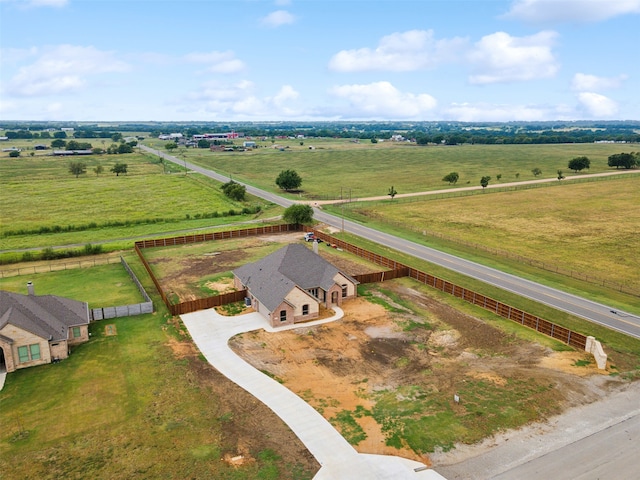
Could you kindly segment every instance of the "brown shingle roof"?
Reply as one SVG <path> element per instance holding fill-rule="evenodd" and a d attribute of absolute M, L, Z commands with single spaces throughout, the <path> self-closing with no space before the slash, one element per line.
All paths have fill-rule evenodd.
<path fill-rule="evenodd" d="M 66 340 L 68 336 L 68 329 L 74 326 L 89 324 L 88 307 L 86 303 L 52 295 L 37 296 L 33 295 L 25 295 L 0 290 L 0 330 L 8 323 L 47 340 Z"/>
<path fill-rule="evenodd" d="M 330 289 L 335 283 L 333 279 L 338 272 L 350 278 L 327 261 L 301 244 L 290 244 L 256 262 L 242 266 L 233 272 L 258 300 L 271 311 L 279 305 L 285 297 L 296 285 L 305 291 L 314 288 L 320 288 L 326 291 Z"/>

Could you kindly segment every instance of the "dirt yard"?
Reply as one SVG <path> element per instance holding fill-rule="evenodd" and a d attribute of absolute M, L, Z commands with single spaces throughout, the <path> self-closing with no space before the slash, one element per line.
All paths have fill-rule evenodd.
<path fill-rule="evenodd" d="M 263 331 L 244 334 L 233 339 L 231 344 L 235 351 L 258 369 L 269 374 L 307 401 L 341 429 L 340 422 L 335 420 L 341 411 L 373 410 L 376 402 L 376 392 L 401 391 L 402 387 L 419 385 L 421 389 L 451 400 L 465 382 L 480 380 L 508 391 L 520 380 L 545 387 L 534 395 L 535 413 L 526 417 L 537 421 L 560 411 L 569 406 L 594 401 L 609 380 L 592 365 L 576 366 L 587 358 L 582 351 L 554 352 L 547 348 L 519 340 L 483 322 L 459 312 L 399 283 L 389 282 L 384 284 L 405 300 L 413 302 L 425 311 L 429 324 L 436 328 L 405 328 L 409 325 L 424 323 L 425 319 L 386 298 L 385 302 L 393 307 L 393 312 L 364 298 L 355 299 L 344 304 L 345 316 L 340 322 L 272 334 Z M 397 455 L 429 463 L 428 453 L 405 444 L 399 448 L 387 445 L 383 427 L 371 416 L 363 415 L 356 420 L 367 437 L 355 445 L 358 452 Z"/>

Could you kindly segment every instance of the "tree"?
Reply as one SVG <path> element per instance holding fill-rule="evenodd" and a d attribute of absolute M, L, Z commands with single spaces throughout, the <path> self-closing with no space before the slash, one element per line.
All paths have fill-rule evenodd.
<path fill-rule="evenodd" d="M 69 165 L 69 172 L 75 175 L 77 179 L 81 173 L 82 174 L 86 173 L 86 164 L 82 162 L 78 162 L 72 161 Z"/>
<path fill-rule="evenodd" d="M 20 156 L 20 150 L 11 150 L 9 153 L 9 157 L 14 158 L 16 158 Z"/>
<path fill-rule="evenodd" d="M 562 170 L 558 169 L 557 172 L 557 178 L 559 181 L 565 178 Z"/>
<path fill-rule="evenodd" d="M 456 172 L 450 172 L 450 173 L 443 177 L 442 181 L 446 181 L 450 184 L 456 184 L 459 178 L 459 174 Z"/>
<path fill-rule="evenodd" d="M 170 152 L 178 148 L 178 147 L 177 143 L 173 142 L 167 142 L 169 143 L 165 144 L 165 149 L 166 149 Z"/>
<path fill-rule="evenodd" d="M 113 173 L 117 173 L 116 174 L 118 177 L 120 173 L 126 174 L 127 172 L 127 168 L 128 168 L 127 164 L 121 163 L 117 163 L 109 170 Z"/>
<path fill-rule="evenodd" d="M 533 168 L 531 171 L 534 176 L 535 177 L 536 177 L 542 174 L 542 173 L 541 169 L 536 167 L 537 168 Z"/>
<path fill-rule="evenodd" d="M 480 183 L 483 189 L 485 189 L 488 185 L 491 179 L 491 177 L 489 176 L 483 176 L 480 181 Z"/>
<path fill-rule="evenodd" d="M 56 138 L 58 139 L 54 139 L 51 143 L 51 147 L 54 148 L 65 148 L 66 144 L 66 141 L 62 139 Z"/>
<path fill-rule="evenodd" d="M 232 199 L 237 201 L 241 201 L 245 200 L 246 192 L 246 187 L 232 180 L 222 185 L 221 188 L 224 194 L 228 197 Z"/>
<path fill-rule="evenodd" d="M 295 224 L 299 225 L 304 224 L 308 225 L 313 224 L 313 209 L 310 205 L 302 204 L 294 204 L 289 207 L 284 211 L 283 215 L 283 219 L 286 223 Z"/>
<path fill-rule="evenodd" d="M 630 169 L 640 164 L 640 153 L 635 154 L 633 153 L 625 153 L 615 154 L 608 157 L 608 166 L 612 167 L 616 167 L 618 170 L 621 166 L 626 169 Z"/>
<path fill-rule="evenodd" d="M 210 143 L 208 140 L 204 139 L 200 139 L 197 144 L 197 147 L 200 148 L 210 148 Z"/>
<path fill-rule="evenodd" d="M 576 173 L 584 169 L 589 169 L 590 165 L 590 161 L 588 157 L 584 156 L 574 158 L 568 162 L 568 168 L 572 170 Z"/>
<path fill-rule="evenodd" d="M 394 186 L 391 186 L 389 190 L 388 194 L 391 198 L 392 201 L 396 195 L 399 193 L 395 190 Z"/>
<path fill-rule="evenodd" d="M 99 164 L 95 166 L 93 170 L 97 177 L 98 176 L 104 171 L 104 167 L 101 165 Z"/>
<path fill-rule="evenodd" d="M 302 182 L 301 177 L 293 170 L 288 169 L 281 172 L 276 179 L 275 182 L 278 187 L 286 191 L 290 191 L 299 188 Z"/>
<path fill-rule="evenodd" d="M 111 136 L 111 140 L 114 142 L 118 142 L 122 140 L 123 138 L 123 137 L 122 133 L 118 132 L 116 132 Z"/>
<path fill-rule="evenodd" d="M 133 148 L 130 144 L 126 143 L 121 143 L 118 147 L 118 154 L 134 153 L 133 152 Z"/>

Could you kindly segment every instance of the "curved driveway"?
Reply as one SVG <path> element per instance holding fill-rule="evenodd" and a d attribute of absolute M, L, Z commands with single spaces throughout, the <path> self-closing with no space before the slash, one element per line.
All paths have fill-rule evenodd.
<path fill-rule="evenodd" d="M 261 329 L 271 332 L 316 325 L 340 319 L 343 314 L 341 309 L 334 307 L 336 315 L 331 318 L 281 328 L 274 330 L 260 313 L 253 313 L 232 317 L 221 316 L 213 308 L 180 316 L 200 351 L 217 370 L 271 408 L 294 432 L 320 464 L 321 468 L 313 480 L 446 480 L 442 476 L 418 462 L 399 457 L 359 454 L 335 429 L 329 422 L 306 402 L 278 382 L 257 370 L 234 353 L 228 345 L 229 338 L 240 333 Z"/>
<path fill-rule="evenodd" d="M 640 339 L 640 317 L 614 308 L 491 268 L 406 240 L 394 236 L 324 212 L 315 207 L 314 216 L 317 220 L 337 228 L 342 228 L 354 234 L 449 269 L 536 301 Z M 161 151 L 140 144 L 140 148 L 180 165 L 186 165 L 187 168 L 222 182 L 228 182 L 228 177 L 191 163 L 180 160 Z M 279 205 L 287 207 L 296 202 L 243 183 L 249 193 Z"/>

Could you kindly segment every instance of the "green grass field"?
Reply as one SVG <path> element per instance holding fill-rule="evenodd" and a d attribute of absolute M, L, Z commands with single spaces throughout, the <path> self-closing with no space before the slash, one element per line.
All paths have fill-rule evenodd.
<path fill-rule="evenodd" d="M 0 278 L 0 289 L 19 293 L 26 294 L 26 283 L 32 280 L 37 295 L 57 295 L 89 303 L 90 308 L 135 304 L 145 301 L 136 286 L 122 265 L 118 264 L 111 264 L 85 268 L 79 268 L 60 271 Z"/>
<path fill-rule="evenodd" d="M 632 177 L 613 180 L 578 184 L 555 185 L 551 187 L 509 192 L 481 194 L 467 197 L 431 200 L 427 197 L 402 200 L 378 202 L 374 204 L 353 204 L 346 210 L 365 220 L 370 218 L 400 226 L 421 233 L 441 235 L 461 242 L 459 249 L 474 252 L 473 244 L 497 252 L 496 258 L 500 258 L 500 251 L 545 263 L 547 269 L 574 272 L 578 279 L 580 274 L 604 281 L 607 286 L 623 285 L 640 293 L 640 258 L 632 252 L 640 226 L 640 211 L 637 207 L 640 178 Z"/>
<path fill-rule="evenodd" d="M 277 141 L 288 147 L 283 151 L 271 148 L 271 142 L 262 142 L 264 146 L 253 151 L 232 153 L 222 152 L 211 152 L 205 149 L 184 149 L 179 153 L 190 161 L 270 191 L 279 191 L 274 180 L 283 169 L 294 169 L 302 178 L 303 196 L 309 198 L 339 198 L 341 194 L 354 199 L 387 194 L 392 184 L 399 193 L 435 190 L 451 187 L 441 178 L 455 170 L 460 176 L 456 187 L 478 186 L 481 177 L 487 175 L 491 177 L 490 185 L 535 179 L 531 169 L 540 168 L 542 173 L 538 178 L 556 178 L 558 169 L 562 169 L 567 179 L 587 173 L 597 173 L 612 170 L 607 165 L 607 157 L 612 154 L 637 150 L 637 145 L 601 144 L 521 145 L 420 146 L 387 142 L 376 144 L 367 143 L 355 144 L 345 139 L 334 139 L 317 142 L 313 139 L 306 139 L 302 147 L 295 140 Z M 575 174 L 567 168 L 569 160 L 582 155 L 590 157 L 591 168 L 581 174 Z M 162 150 L 164 142 L 150 141 L 144 142 Z M 309 150 L 309 146 L 317 144 L 316 150 Z"/>
<path fill-rule="evenodd" d="M 237 451 L 237 446 L 221 442 L 224 430 L 233 419 L 229 417 L 223 399 L 212 393 L 207 385 L 198 383 L 187 360 L 177 360 L 167 345 L 166 317 L 157 314 L 98 322 L 91 325 L 92 341 L 76 348 L 69 359 L 59 363 L 18 371 L 10 375 L 0 397 L 0 469 L 3 479 L 38 478 L 158 478 L 281 479 L 310 479 L 313 474 L 294 464 L 284 464 L 274 450 L 248 451 L 257 460 L 244 466 L 234 467 L 223 461 L 223 454 Z M 106 335 L 105 324 L 113 325 L 117 335 Z"/>

